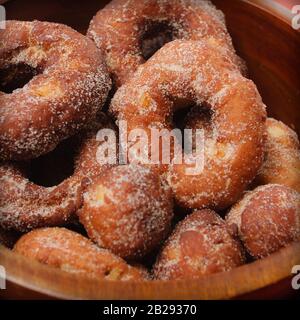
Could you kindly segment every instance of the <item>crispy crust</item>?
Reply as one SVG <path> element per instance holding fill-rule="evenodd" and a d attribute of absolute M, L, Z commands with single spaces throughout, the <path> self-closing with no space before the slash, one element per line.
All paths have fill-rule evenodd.
<path fill-rule="evenodd" d="M 223 209 L 236 202 L 250 182 L 254 179 L 263 161 L 263 148 L 265 136 L 265 126 L 266 114 L 265 107 L 254 83 L 242 76 L 239 70 L 228 55 L 228 50 L 220 46 L 214 41 L 193 41 L 175 40 L 162 48 L 149 60 L 139 68 L 134 77 L 118 90 L 111 102 L 110 111 L 117 120 L 127 120 L 128 131 L 137 128 L 141 128 L 147 131 L 151 128 L 162 129 L 172 129 L 170 119 L 177 107 L 173 100 L 182 99 L 194 102 L 199 106 L 204 102 L 209 105 L 213 115 L 208 129 L 204 128 L 205 141 L 204 164 L 204 170 L 198 175 L 186 175 L 187 165 L 183 164 L 169 166 L 168 180 L 173 190 L 176 200 L 181 206 L 189 208 L 206 208 Z"/>
<path fill-rule="evenodd" d="M 110 250 L 119 256 L 128 259 L 135 259 L 143 257 L 161 244 L 167 236 L 171 227 L 171 221 L 173 217 L 173 204 L 171 191 L 167 184 L 160 177 L 156 172 L 148 168 L 136 165 L 123 165 L 111 169 L 104 172 L 88 189 L 84 195 L 84 204 L 79 214 L 80 220 L 85 227 L 90 238 L 100 246 Z"/>
<path fill-rule="evenodd" d="M 114 127 L 107 116 L 100 113 L 97 120 L 90 125 L 89 129 L 85 130 L 80 137 L 79 149 L 75 167 L 75 171 L 73 175 L 56 186 L 48 188 L 32 183 L 27 179 L 24 171 L 20 169 L 18 164 L 12 163 L 5 163 L 0 165 L 0 226 L 6 229 L 13 229 L 21 231 L 27 231 L 34 228 L 50 226 L 57 226 L 66 223 L 82 204 L 82 194 L 85 189 L 97 175 L 101 174 L 110 165 L 101 165 L 97 162 L 96 155 L 97 149 L 101 142 L 96 139 L 97 132 L 101 128 Z"/>
<path fill-rule="evenodd" d="M 171 280 L 197 278 L 204 275 L 227 271 L 244 263 L 245 261 L 244 254 L 239 242 L 235 238 L 236 235 L 228 228 L 223 220 L 215 212 L 208 210 L 202 210 L 193 213 L 178 224 L 159 255 L 153 270 L 155 279 L 164 280 Z"/>
<path fill-rule="evenodd" d="M 155 22 L 168 25 L 171 30 L 171 39 L 200 40 L 209 38 L 213 38 L 229 49 L 229 53 L 241 70 L 245 71 L 245 67 L 243 63 L 235 54 L 230 35 L 227 31 L 223 13 L 215 8 L 213 4 L 209 1 L 183 0 L 185 1 L 169 0 L 165 1 L 161 0 L 113 0 L 103 9 L 98 12 L 91 22 L 87 35 L 95 41 L 96 45 L 103 50 L 107 64 L 117 87 L 123 84 L 132 77 L 138 66 L 145 62 L 143 55 L 141 42 L 143 37 Z"/>
<path fill-rule="evenodd" d="M 267 129 L 267 139 L 265 147 L 265 160 L 254 182 L 255 185 L 276 184 L 281 184 L 292 188 L 299 192 L 300 192 L 300 144 L 296 133 L 283 123 L 272 118 L 268 118 L 266 123 Z"/>
<path fill-rule="evenodd" d="M 238 229 L 240 237 L 247 251 L 255 258 L 263 258 L 277 251 L 281 248 L 286 246 L 292 242 L 300 240 L 300 194 L 294 190 L 283 185 L 269 184 L 270 185 L 261 186 L 252 191 L 247 193 L 240 202 L 235 205 L 228 214 L 226 218 L 228 225 L 236 225 Z"/>
<path fill-rule="evenodd" d="M 144 269 L 140 268 L 131 267 L 124 261 L 107 250 L 99 248 L 86 238 L 72 231 L 62 228 L 47 228 L 35 230 L 25 235 L 18 241 L 14 247 L 14 252 L 18 253 L 28 258 L 36 260 L 44 264 L 60 269 L 64 271 L 81 275 L 94 279 L 132 281 L 140 281 L 149 279 L 149 275 Z"/>
<path fill-rule="evenodd" d="M 0 30 L 0 69 L 6 68 L 12 65 L 25 64 L 37 70 L 37 74 L 27 85 L 8 94 L 0 94 L 0 160 L 25 160 L 34 158 L 53 150 L 60 141 L 74 134 L 96 116 L 97 112 L 105 102 L 111 83 L 100 52 L 90 40 L 68 27 L 63 25 L 38 21 L 30 22 L 7 21 L 5 30 Z"/>

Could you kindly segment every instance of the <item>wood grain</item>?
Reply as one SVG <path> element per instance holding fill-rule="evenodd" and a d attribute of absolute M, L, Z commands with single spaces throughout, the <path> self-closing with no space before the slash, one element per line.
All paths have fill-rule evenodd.
<path fill-rule="evenodd" d="M 191 281 L 157 281 L 145 283 L 129 283 L 94 281 L 83 278 L 41 265 L 33 261 L 29 261 L 0 246 L 0 264 L 6 267 L 8 279 L 7 290 L 0 290 L 0 295 L 4 298 L 46 298 L 53 297 L 65 299 L 214 299 L 247 298 L 271 298 L 286 297 L 296 293 L 291 287 L 291 270 L 294 265 L 300 265 L 300 243 L 296 243 L 263 260 L 252 263 L 222 274 L 217 274 Z M 272 8 L 261 8 L 262 1 L 252 1 L 229 0 L 215 0 L 216 5 L 225 12 L 228 26 L 238 52 L 246 61 L 249 68 L 250 76 L 256 83 L 265 103 L 268 107 L 269 114 L 291 126 L 300 134 L 300 79 L 299 75 L 300 65 L 300 38 L 299 33 L 291 28 L 289 18 L 277 12 L 271 15 Z M 90 18 L 108 1 L 91 0 L 87 2 L 70 0 L 12 0 L 5 4 L 8 18 L 13 19 L 28 20 L 37 19 L 65 23 L 82 32 L 86 31 Z"/>

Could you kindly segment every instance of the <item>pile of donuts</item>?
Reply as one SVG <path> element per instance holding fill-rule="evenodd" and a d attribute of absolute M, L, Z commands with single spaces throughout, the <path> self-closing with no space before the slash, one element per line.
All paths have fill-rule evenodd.
<path fill-rule="evenodd" d="M 246 65 L 237 55 L 226 27 L 224 16 L 209 0 L 113 0 L 92 19 L 87 34 L 83 35 L 65 25 L 35 21 L 31 22 L 7 21 L 5 30 L 0 30 L 0 242 L 18 254 L 64 271 L 95 279 L 140 281 L 189 279 L 227 271 L 255 260 L 264 258 L 300 239 L 300 148 L 296 132 L 281 122 L 267 117 L 266 108 L 254 83 L 248 78 Z M 204 130 L 204 169 L 199 175 L 186 175 L 186 165 L 177 163 L 148 165 L 135 161 L 125 164 L 100 164 L 95 155 L 102 142 L 97 139 L 97 132 L 102 128 L 109 128 L 117 133 L 121 119 L 127 122 L 128 130 L 138 128 L 149 132 L 150 128 L 171 129 L 175 126 L 173 119 L 176 112 L 187 106 L 191 106 L 182 121 L 184 128 Z M 57 184 L 44 186 L 33 181 L 31 172 L 38 160 L 58 150 L 67 153 L 66 141 L 71 141 L 74 154 L 74 171 Z M 51 176 L 60 171 L 65 161 L 58 161 L 51 170 L 46 166 L 43 172 Z"/>

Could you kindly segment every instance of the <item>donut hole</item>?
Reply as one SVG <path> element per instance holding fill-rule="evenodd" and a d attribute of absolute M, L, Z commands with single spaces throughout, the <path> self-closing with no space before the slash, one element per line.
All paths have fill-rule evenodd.
<path fill-rule="evenodd" d="M 111 274 L 111 270 L 109 269 L 110 270 L 105 270 L 104 272 L 104 276 L 107 277 Z"/>
<path fill-rule="evenodd" d="M 166 21 L 149 21 L 144 24 L 144 26 L 140 42 L 141 51 L 144 59 L 147 60 L 156 52 L 161 48 L 167 43 L 170 42 L 176 38 L 176 29 L 170 22 Z"/>
<path fill-rule="evenodd" d="M 0 91 L 8 94 L 12 93 L 16 89 L 22 88 L 32 79 L 38 74 L 40 73 L 38 69 L 31 66 L 22 62 L 17 64 L 11 64 L 7 66 L 0 68 Z"/>
<path fill-rule="evenodd" d="M 201 105 L 195 104 L 194 104 L 190 107 L 190 111 L 189 112 L 184 120 L 184 126 L 185 128 L 194 129 L 204 129 L 209 131 L 211 129 L 209 129 L 211 125 L 213 114 L 212 108 L 209 104 L 204 102 L 205 103 L 199 104 Z"/>
<path fill-rule="evenodd" d="M 181 130 L 183 134 L 183 130 L 185 129 L 185 121 L 187 118 L 193 107 L 193 105 L 188 103 L 182 103 L 176 102 L 177 103 L 175 104 L 179 106 L 175 108 L 173 114 L 173 119 L 171 120 L 173 124 L 173 127 Z"/>
<path fill-rule="evenodd" d="M 39 157 L 30 161 L 27 176 L 30 181 L 40 186 L 47 187 L 51 187 L 56 186 L 74 174 L 75 159 L 76 153 L 77 139 L 73 137 L 66 140 L 61 143 L 51 152 L 45 155 Z"/>
<path fill-rule="evenodd" d="M 175 108 L 173 114 L 173 120 L 172 118 L 173 127 L 178 129 L 181 131 L 182 137 L 184 137 L 184 129 L 193 129 L 192 141 L 191 142 L 194 146 L 196 137 L 194 130 L 199 129 L 204 129 L 202 130 L 208 129 L 212 119 L 213 114 L 211 106 L 205 103 L 199 104 L 190 101 L 178 100 L 174 102 L 175 104 Z M 184 149 L 184 143 L 183 139 L 181 142 Z"/>

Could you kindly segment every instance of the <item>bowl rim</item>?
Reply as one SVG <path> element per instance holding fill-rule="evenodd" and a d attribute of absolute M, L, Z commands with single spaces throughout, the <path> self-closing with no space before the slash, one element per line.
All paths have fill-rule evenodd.
<path fill-rule="evenodd" d="M 200 277 L 199 279 L 177 280 L 171 280 L 165 281 L 155 280 L 143 282 L 131 281 L 130 282 L 99 280 L 90 279 L 84 276 L 68 273 L 59 269 L 44 265 L 36 261 L 24 257 L 0 245 L 0 262 L 7 271 L 7 281 L 48 297 L 53 297 L 63 299 L 231 299 L 263 288 L 277 283 L 292 276 L 292 268 L 296 265 L 300 265 L 300 241 L 294 243 L 263 259 L 252 262 L 238 267 L 226 272 Z M 63 281 L 53 281 L 54 279 Z"/>
<path fill-rule="evenodd" d="M 291 28 L 291 23 L 293 16 L 292 12 L 288 8 L 284 6 L 280 3 L 273 0 L 242 0 L 242 1 L 247 3 L 260 9 L 274 16 L 287 23 Z"/>

